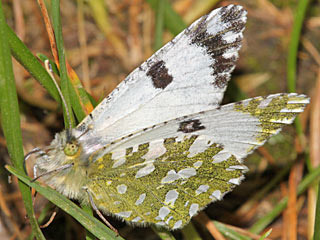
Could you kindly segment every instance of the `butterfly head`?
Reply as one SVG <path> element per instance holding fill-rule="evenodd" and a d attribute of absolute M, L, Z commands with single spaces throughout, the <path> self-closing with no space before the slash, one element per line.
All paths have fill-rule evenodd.
<path fill-rule="evenodd" d="M 42 153 L 37 155 L 34 172 L 37 177 L 41 176 L 41 180 L 54 188 L 63 194 L 71 198 L 75 198 L 79 199 L 81 190 L 81 186 L 83 186 L 86 179 L 86 170 L 88 166 L 82 159 L 84 158 L 82 152 L 82 145 L 79 139 L 80 133 L 76 130 L 72 129 L 70 133 L 68 129 L 56 134 L 54 139 L 48 147 Z"/>
<path fill-rule="evenodd" d="M 80 155 L 81 151 L 81 148 L 79 143 L 76 139 L 72 139 L 72 140 L 67 142 L 64 147 L 63 151 L 65 155 L 69 157 L 74 158 Z"/>

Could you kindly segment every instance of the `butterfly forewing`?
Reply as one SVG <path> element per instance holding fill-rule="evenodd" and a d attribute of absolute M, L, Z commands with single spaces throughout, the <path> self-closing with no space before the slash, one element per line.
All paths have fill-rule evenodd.
<path fill-rule="evenodd" d="M 246 11 L 240 6 L 231 5 L 215 10 L 198 20 L 162 48 L 135 70 L 92 112 L 91 116 L 86 118 L 77 129 L 86 129 L 88 124 L 93 125 L 93 132 L 86 137 L 100 136 L 100 141 L 106 144 L 113 140 L 156 124 L 171 120 L 177 117 L 211 109 L 220 103 L 232 70 L 238 57 L 238 51 L 241 46 L 242 34 L 246 20 Z"/>

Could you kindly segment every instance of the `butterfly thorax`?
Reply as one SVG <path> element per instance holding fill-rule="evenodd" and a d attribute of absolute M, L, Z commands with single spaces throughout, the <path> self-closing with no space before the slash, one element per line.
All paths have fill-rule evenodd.
<path fill-rule="evenodd" d="M 77 199 L 81 201 L 85 200 L 86 198 L 85 192 L 83 188 L 87 181 L 87 169 L 89 168 L 89 164 L 87 155 L 83 149 L 83 143 L 76 137 L 77 133 L 74 129 L 72 132 L 64 131 L 55 135 L 55 137 L 48 148 L 47 154 L 43 154 L 36 159 L 35 168 L 37 176 L 45 174 L 41 179 L 47 184 L 54 188 L 61 193 L 66 196 L 73 199 Z"/>

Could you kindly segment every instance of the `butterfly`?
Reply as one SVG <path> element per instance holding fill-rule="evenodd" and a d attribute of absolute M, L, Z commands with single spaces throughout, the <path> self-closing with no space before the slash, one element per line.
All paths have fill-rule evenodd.
<path fill-rule="evenodd" d="M 47 184 L 66 196 L 94 206 L 107 215 L 113 215 L 133 225 L 146 225 L 153 224 L 172 230 L 181 228 L 187 224 L 193 216 L 212 202 L 221 199 L 244 179 L 244 174 L 248 169 L 243 163 L 243 159 L 273 135 L 278 133 L 284 125 L 292 123 L 297 114 L 303 111 L 309 100 L 306 96 L 293 93 L 284 93 L 248 99 L 235 103 L 220 105 L 230 77 L 238 57 L 246 21 L 246 12 L 241 6 L 231 5 L 216 9 L 196 21 L 137 68 L 75 128 L 65 130 L 56 134 L 50 145 L 36 156 L 35 172 Z"/>

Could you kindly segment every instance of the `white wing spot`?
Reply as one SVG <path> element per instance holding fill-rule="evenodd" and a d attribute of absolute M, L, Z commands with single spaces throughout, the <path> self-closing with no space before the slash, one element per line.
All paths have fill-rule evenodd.
<path fill-rule="evenodd" d="M 141 220 L 141 216 L 140 218 L 139 216 L 131 220 L 133 222 L 139 222 Z"/>
<path fill-rule="evenodd" d="M 231 57 L 238 58 L 238 50 L 235 48 L 231 48 L 229 49 L 228 49 L 222 54 L 223 58 L 228 59 L 233 58 Z"/>
<path fill-rule="evenodd" d="M 247 167 L 244 165 L 232 165 L 234 166 L 230 166 L 225 170 L 230 171 L 237 170 L 248 171 L 249 170 L 248 167 Z"/>
<path fill-rule="evenodd" d="M 124 184 L 119 185 L 117 186 L 117 190 L 119 194 L 124 194 L 127 190 L 127 186 Z"/>
<path fill-rule="evenodd" d="M 225 161 L 231 157 L 232 156 L 231 153 L 223 151 L 219 152 L 217 155 L 216 154 L 213 158 L 212 164 L 213 162 L 213 164 L 218 163 Z"/>
<path fill-rule="evenodd" d="M 189 203 L 189 201 L 186 201 L 185 205 L 184 203 L 184 207 L 187 207 Z"/>
<path fill-rule="evenodd" d="M 173 217 L 173 216 L 169 216 L 165 223 L 166 223 L 168 226 L 170 221 Z"/>
<path fill-rule="evenodd" d="M 182 220 L 179 220 L 174 224 L 173 229 L 177 229 L 181 227 L 182 225 Z"/>
<path fill-rule="evenodd" d="M 193 203 L 193 205 L 192 203 L 189 209 L 189 216 L 192 217 L 198 212 L 199 208 L 199 204 L 197 204 Z"/>
<path fill-rule="evenodd" d="M 231 31 L 229 31 L 222 35 L 222 39 L 228 43 L 231 43 L 236 42 L 234 41 L 238 38 L 242 38 L 242 33 L 235 33 Z"/>
<path fill-rule="evenodd" d="M 115 160 L 113 165 L 112 168 L 116 168 L 124 164 L 126 161 L 125 157 L 122 157 L 122 158 Z"/>
<path fill-rule="evenodd" d="M 170 213 L 170 209 L 166 206 L 164 206 L 160 208 L 159 211 L 159 215 L 154 219 L 159 220 L 164 220 L 169 213 Z"/>
<path fill-rule="evenodd" d="M 196 162 L 192 165 L 196 168 L 198 168 L 202 166 L 203 162 L 202 161 L 198 161 Z"/>
<path fill-rule="evenodd" d="M 122 203 L 119 201 L 114 201 L 114 205 L 120 205 Z"/>
<path fill-rule="evenodd" d="M 144 194 L 141 194 L 137 200 L 136 199 L 135 205 L 139 205 L 143 203 L 145 199 L 146 195 L 146 193 L 142 193 Z"/>
<path fill-rule="evenodd" d="M 107 185 L 111 185 L 112 181 L 107 181 L 107 183 L 106 181 Z"/>
<path fill-rule="evenodd" d="M 228 183 L 235 184 L 236 185 L 240 185 L 241 182 L 244 178 L 244 176 L 242 176 L 238 178 L 233 178 L 228 181 Z"/>
<path fill-rule="evenodd" d="M 127 218 L 131 216 L 132 212 L 133 211 L 123 211 L 125 212 L 121 212 L 114 214 L 120 217 Z"/>
<path fill-rule="evenodd" d="M 180 177 L 186 179 L 184 178 L 189 178 L 196 175 L 196 171 L 195 168 L 187 168 L 180 170 L 178 173 L 178 174 Z"/>
<path fill-rule="evenodd" d="M 200 185 L 196 191 L 196 195 L 198 195 L 202 193 L 207 192 L 207 191 L 209 188 L 209 186 L 207 185 Z"/>
<path fill-rule="evenodd" d="M 170 183 L 175 181 L 179 179 L 180 178 L 178 174 L 174 171 L 176 170 L 170 170 L 170 172 L 169 170 L 167 174 L 161 181 L 161 183 Z"/>
<path fill-rule="evenodd" d="M 136 174 L 135 178 L 138 178 L 143 177 L 150 174 L 151 173 L 155 170 L 155 165 L 154 167 L 153 163 L 150 163 L 148 164 L 144 167 L 138 170 L 138 172 Z"/>
<path fill-rule="evenodd" d="M 167 150 L 164 146 L 163 143 L 164 140 L 162 139 L 158 139 L 160 140 L 157 140 L 149 142 L 149 148 L 147 154 L 144 155 L 143 158 L 149 160 L 154 160 L 158 157 L 164 154 Z"/>
<path fill-rule="evenodd" d="M 209 198 L 211 199 L 215 199 L 213 198 L 220 200 L 222 199 L 222 195 L 220 190 L 215 190 L 211 195 Z"/>
<path fill-rule="evenodd" d="M 194 176 L 196 175 L 196 171 L 195 168 L 186 168 L 181 170 L 177 173 L 173 170 L 168 171 L 167 175 L 161 180 L 161 183 L 171 183 L 181 178 L 184 179 L 191 178 L 189 177 Z"/>
<path fill-rule="evenodd" d="M 172 205 L 171 204 L 174 206 L 175 202 L 177 199 L 179 195 L 179 193 L 174 189 L 175 190 L 171 190 L 166 193 L 165 201 L 165 205 L 166 204 Z"/>
<path fill-rule="evenodd" d="M 165 222 L 161 221 L 162 222 L 157 222 L 156 225 L 163 226 L 167 225 L 166 224 Z"/>

